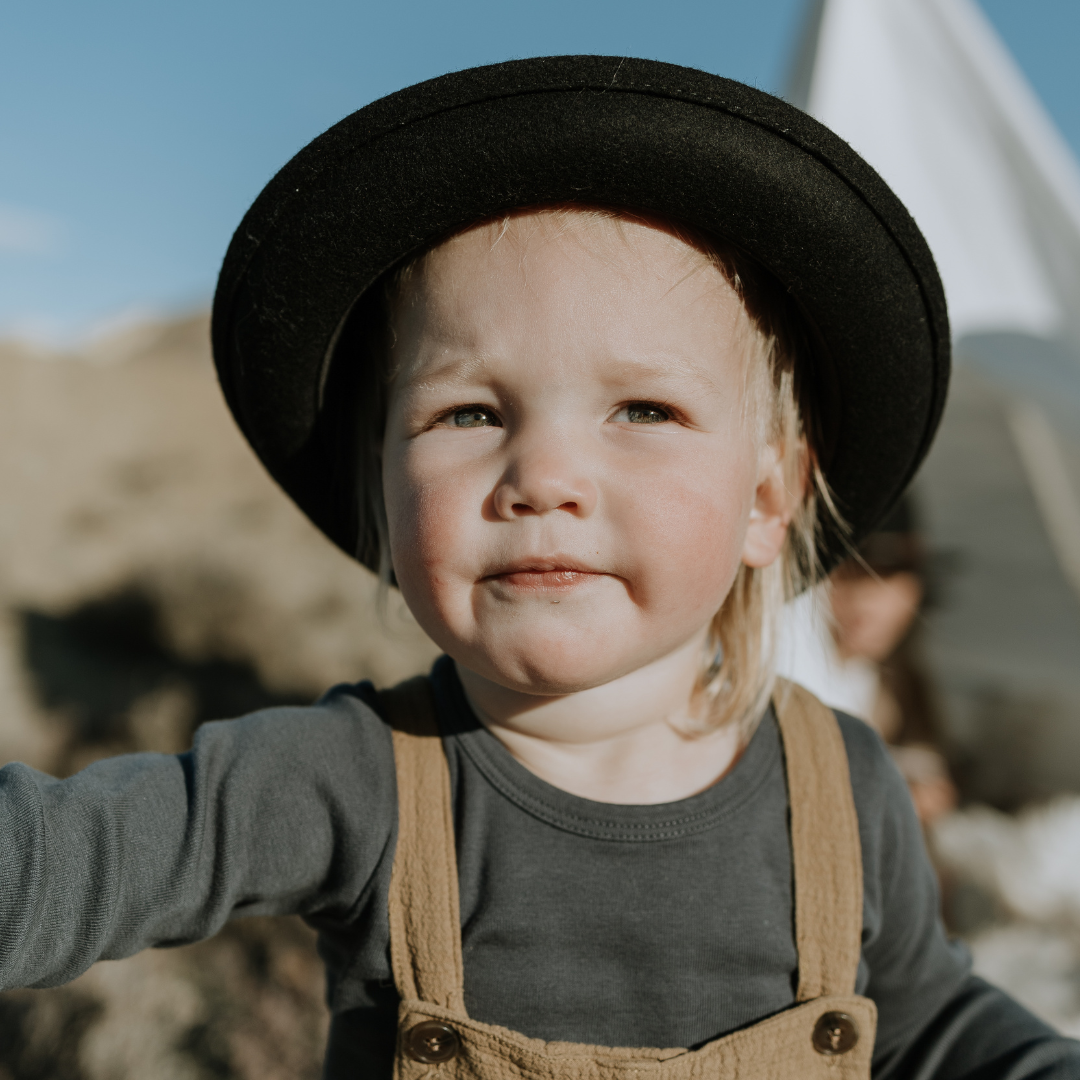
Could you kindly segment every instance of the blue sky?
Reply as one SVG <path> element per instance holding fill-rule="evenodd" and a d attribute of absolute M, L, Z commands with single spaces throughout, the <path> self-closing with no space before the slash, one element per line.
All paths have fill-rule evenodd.
<path fill-rule="evenodd" d="M 315 134 L 368 101 L 412 82 L 470 65 L 520 56 L 583 52 L 636 54 L 699 67 L 775 90 L 781 89 L 806 0 L 550 0 L 543 4 L 416 0 L 382 4 L 336 0 L 188 0 L 166 4 L 158 0 L 13 0 L 0 16 L 0 332 L 64 339 L 126 313 L 183 311 L 209 302 L 221 257 L 244 210 L 274 171 Z M 1080 71 L 1074 57 L 1080 34 L 1080 5 L 1074 0 L 980 0 L 1073 148 L 1080 151 Z"/>

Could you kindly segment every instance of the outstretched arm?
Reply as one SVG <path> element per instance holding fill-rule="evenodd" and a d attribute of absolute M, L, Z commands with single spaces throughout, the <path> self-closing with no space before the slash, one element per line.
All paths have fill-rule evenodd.
<path fill-rule="evenodd" d="M 16 763 L 0 771 L 0 987 L 56 985 L 76 977 L 97 959 L 125 957 L 147 946 L 195 941 L 215 933 L 231 915 L 296 913 L 345 918 L 387 849 L 396 816 L 392 750 L 388 730 L 356 697 L 337 693 L 313 708 L 270 710 L 233 721 L 203 725 L 190 752 L 176 756 L 141 754 L 103 760 L 62 782 Z"/>

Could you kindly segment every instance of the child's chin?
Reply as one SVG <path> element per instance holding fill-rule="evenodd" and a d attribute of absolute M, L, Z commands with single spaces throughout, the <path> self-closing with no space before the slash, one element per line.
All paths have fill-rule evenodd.
<path fill-rule="evenodd" d="M 637 666 L 635 657 L 622 654 L 622 650 L 612 650 L 610 641 L 595 638 L 589 642 L 579 642 L 569 649 L 562 641 L 535 642 L 531 648 L 512 647 L 493 650 L 485 657 L 495 681 L 511 689 L 546 696 L 564 695 L 583 691 L 605 684 L 626 674 Z"/>

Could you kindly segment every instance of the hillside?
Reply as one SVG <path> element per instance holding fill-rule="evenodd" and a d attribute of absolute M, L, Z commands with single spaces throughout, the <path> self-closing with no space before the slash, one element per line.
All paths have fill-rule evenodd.
<path fill-rule="evenodd" d="M 0 348 L 0 761 L 19 760 L 64 775 L 105 754 L 134 750 L 175 751 L 186 747 L 196 724 L 279 702 L 309 701 L 332 683 L 369 678 L 384 685 L 428 666 L 436 651 L 392 593 L 380 618 L 375 579 L 325 541 L 269 479 L 241 437 L 222 400 L 209 355 L 207 318 L 199 315 L 166 323 L 140 326 L 74 354 L 48 355 L 11 342 Z M 0 1079 L 48 1077 L 60 1080 L 318 1076 L 325 1022 L 321 972 L 309 930 L 295 920 L 243 920 L 205 944 L 100 964 L 67 988 L 0 995 Z"/>

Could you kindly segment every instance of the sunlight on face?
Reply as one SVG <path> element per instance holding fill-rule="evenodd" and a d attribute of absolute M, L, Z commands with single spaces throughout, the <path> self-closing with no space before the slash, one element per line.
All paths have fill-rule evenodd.
<path fill-rule="evenodd" d="M 514 218 L 502 236 L 500 224 L 480 225 L 433 250 L 408 283 L 395 313 L 395 369 L 384 449 L 384 478 L 392 560 L 403 595 L 422 627 L 457 663 L 503 686 L 536 694 L 562 694 L 604 684 L 671 653 L 703 633 L 731 587 L 744 548 L 764 454 L 743 406 L 746 321 L 739 299 L 721 274 L 701 254 L 660 229 L 636 222 L 530 214 Z"/>

